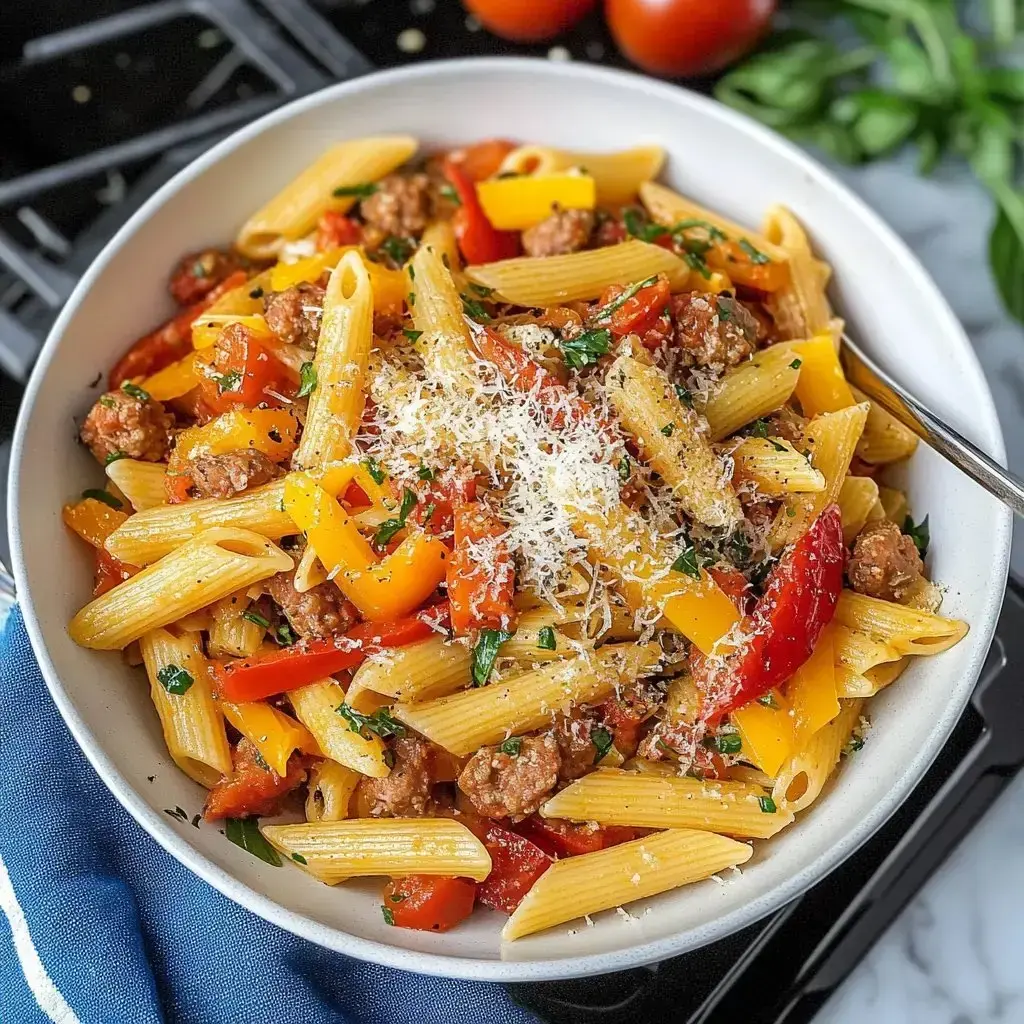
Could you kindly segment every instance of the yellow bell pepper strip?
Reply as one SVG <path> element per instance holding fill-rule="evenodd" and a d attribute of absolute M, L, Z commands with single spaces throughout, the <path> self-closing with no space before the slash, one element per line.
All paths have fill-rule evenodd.
<path fill-rule="evenodd" d="M 284 462 L 295 450 L 298 421 L 294 413 L 287 409 L 250 409 L 224 413 L 204 425 L 187 429 L 179 434 L 170 461 L 178 466 L 199 454 L 219 454 L 246 449 L 258 450 L 276 462 Z"/>
<path fill-rule="evenodd" d="M 777 774 L 783 764 L 796 748 L 795 729 L 789 706 L 776 689 L 761 698 L 733 711 L 731 720 L 738 730 L 741 738 L 743 757 L 767 774 L 773 776 Z"/>
<path fill-rule="evenodd" d="M 799 361 L 800 374 L 795 391 L 805 417 L 812 418 L 823 413 L 834 412 L 856 404 L 856 399 L 847 383 L 840 364 L 833 339 L 830 334 L 822 334 L 808 340 L 788 344 L 794 355 L 794 361 Z"/>
<path fill-rule="evenodd" d="M 97 498 L 87 497 L 77 503 L 65 505 L 62 512 L 62 518 L 66 525 L 84 540 L 95 548 L 102 549 L 107 538 L 127 520 L 129 514 Z"/>
<path fill-rule="evenodd" d="M 219 705 L 226 719 L 256 747 L 262 757 L 279 776 L 286 777 L 288 761 L 293 751 L 297 749 L 314 756 L 322 756 L 317 742 L 307 728 L 293 718 L 269 704 L 259 701 L 234 703 L 223 700 Z"/>
<path fill-rule="evenodd" d="M 227 313 L 206 313 L 192 322 L 192 342 L 195 349 L 205 349 L 213 346 L 225 327 L 236 322 L 249 329 L 257 339 L 274 337 L 262 313 L 241 314 Z"/>
<path fill-rule="evenodd" d="M 364 617 L 372 621 L 382 621 L 400 617 L 422 604 L 445 577 L 449 550 L 437 537 L 418 531 L 410 532 L 394 552 L 380 560 L 341 505 L 307 473 L 293 473 L 285 481 L 284 506 L 299 530 L 303 531 L 333 580 Z"/>
<path fill-rule="evenodd" d="M 491 179 L 479 182 L 476 186 L 477 196 L 487 218 L 497 230 L 521 230 L 531 227 L 548 217 L 554 209 L 574 209 L 593 210 L 596 203 L 596 186 L 593 178 L 584 174 L 551 174 Z"/>
<path fill-rule="evenodd" d="M 184 357 L 143 380 L 140 386 L 156 400 L 166 402 L 185 395 L 201 383 L 198 353 L 194 351 Z"/>

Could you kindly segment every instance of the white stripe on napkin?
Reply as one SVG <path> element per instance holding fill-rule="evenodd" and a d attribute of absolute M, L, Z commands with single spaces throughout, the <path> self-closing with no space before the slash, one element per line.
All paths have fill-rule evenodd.
<path fill-rule="evenodd" d="M 0 905 L 9 923 L 16 952 L 27 983 L 41 1010 L 56 1024 L 80 1024 L 79 1019 L 54 984 L 47 972 L 32 941 L 26 919 L 18 902 L 5 865 L 0 858 Z"/>

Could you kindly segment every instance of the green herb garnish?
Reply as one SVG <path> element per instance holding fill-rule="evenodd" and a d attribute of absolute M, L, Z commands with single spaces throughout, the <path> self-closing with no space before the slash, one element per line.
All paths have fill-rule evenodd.
<path fill-rule="evenodd" d="M 404 488 L 398 517 L 388 519 L 378 526 L 374 539 L 374 544 L 379 548 L 385 546 L 400 530 L 404 528 L 409 514 L 418 502 L 417 496 L 408 488 Z"/>
<path fill-rule="evenodd" d="M 564 340 L 561 344 L 561 349 L 564 362 L 570 367 L 578 370 L 588 365 L 596 364 L 599 358 L 609 352 L 612 338 L 611 331 L 607 329 L 599 328 L 585 331 L 574 338 Z"/>
<path fill-rule="evenodd" d="M 229 818 L 225 820 L 225 835 L 233 843 L 259 859 L 273 866 L 281 866 L 281 861 L 277 852 L 260 832 L 257 818 L 248 817 L 244 818 Z"/>
<path fill-rule="evenodd" d="M 758 796 L 758 801 L 761 811 L 768 814 L 775 813 L 777 809 L 776 805 L 771 796 L 765 795 Z"/>
<path fill-rule="evenodd" d="M 640 292 L 643 288 L 651 286 L 657 282 L 657 274 L 644 280 L 630 285 L 618 296 L 606 305 L 600 308 L 594 312 L 592 319 L 597 322 L 610 318 L 613 313 L 619 309 L 630 299 Z"/>
<path fill-rule="evenodd" d="M 264 629 L 269 629 L 270 625 L 270 621 L 257 612 L 251 609 L 248 609 L 242 612 L 241 617 Z"/>
<path fill-rule="evenodd" d="M 371 732 L 383 738 L 394 736 L 404 736 L 406 731 L 405 726 L 392 716 L 388 708 L 381 708 L 369 715 L 365 715 L 352 708 L 346 703 L 342 703 L 334 710 L 348 723 L 350 731 L 357 732 L 364 736 Z"/>
<path fill-rule="evenodd" d="M 453 185 L 446 183 L 439 188 L 439 195 L 443 198 L 454 203 L 456 206 L 461 206 L 461 199 Z"/>
<path fill-rule="evenodd" d="M 172 662 L 161 667 L 157 672 L 157 679 L 168 693 L 176 695 L 181 695 L 187 692 L 194 683 L 194 679 L 188 671 Z"/>
<path fill-rule="evenodd" d="M 758 419 L 751 425 L 750 432 L 751 436 L 755 437 L 764 438 L 768 438 L 768 422 L 763 419 Z"/>
<path fill-rule="evenodd" d="M 257 287 L 249 292 L 249 297 L 252 299 L 258 299 L 264 297 L 264 289 L 261 287 Z"/>
<path fill-rule="evenodd" d="M 386 924 L 394 927 L 395 923 L 393 911 L 385 905 L 381 905 L 381 910 L 383 918 Z"/>
<path fill-rule="evenodd" d="M 704 745 L 723 754 L 730 755 L 738 754 L 742 748 L 742 740 L 738 733 L 725 733 L 709 737 L 704 740 Z"/>
<path fill-rule="evenodd" d="M 521 737 L 509 737 L 497 746 L 498 752 L 506 754 L 514 757 L 518 757 L 520 753 L 523 741 Z"/>
<path fill-rule="evenodd" d="M 688 545 L 681 553 L 673 563 L 671 567 L 673 571 L 681 572 L 695 579 L 700 579 L 700 574 L 696 550 L 693 545 Z"/>
<path fill-rule="evenodd" d="M 907 515 L 904 521 L 903 532 L 911 538 L 922 558 L 926 556 L 930 541 L 929 520 L 928 515 L 916 526 L 911 516 Z"/>
<path fill-rule="evenodd" d="M 674 434 L 675 424 L 671 422 L 660 428 L 660 433 L 667 437 L 671 437 Z"/>
<path fill-rule="evenodd" d="M 595 756 L 595 764 L 600 762 L 609 752 L 613 746 L 613 735 L 608 729 L 601 727 L 593 727 L 590 734 L 591 741 L 597 752 Z"/>
<path fill-rule="evenodd" d="M 488 682 L 498 656 L 500 646 L 514 634 L 496 629 L 484 629 L 480 631 L 473 654 L 471 674 L 474 686 L 483 686 Z"/>
<path fill-rule="evenodd" d="M 374 482 L 379 485 L 383 485 L 385 478 L 385 474 L 374 457 L 368 456 L 363 462 Z"/>
<path fill-rule="evenodd" d="M 415 249 L 416 243 L 411 239 L 398 236 L 390 235 L 380 244 L 379 249 L 385 253 L 395 264 L 404 264 Z M 410 273 L 410 279 L 414 278 L 414 274 Z M 414 268 L 409 267 L 410 271 Z"/>
<path fill-rule="evenodd" d="M 739 240 L 739 247 L 748 257 L 752 263 L 759 265 L 767 264 L 771 262 L 770 258 L 765 254 L 754 247 L 747 239 L 744 238 Z"/>
<path fill-rule="evenodd" d="M 82 499 L 94 499 L 100 501 L 114 509 L 118 509 L 122 508 L 122 502 L 117 498 L 104 489 L 96 489 L 93 488 L 82 491 Z"/>
<path fill-rule="evenodd" d="M 490 322 L 492 318 L 481 302 L 462 293 L 461 298 L 464 314 L 474 320 L 483 323 Z"/>
<path fill-rule="evenodd" d="M 780 706 L 774 695 L 770 692 L 756 699 L 758 703 L 773 710 L 780 710 Z"/>
<path fill-rule="evenodd" d="M 241 371 L 237 369 L 232 369 L 228 373 L 222 374 L 215 374 L 211 377 L 217 384 L 219 394 L 238 391 L 240 388 L 243 376 Z"/>
<path fill-rule="evenodd" d="M 680 402 L 685 406 L 689 408 L 693 408 L 693 402 L 692 393 L 686 388 L 676 383 L 674 386 L 675 393 Z"/>
<path fill-rule="evenodd" d="M 115 399 L 109 395 L 103 395 L 98 399 L 98 403 L 105 408 L 115 408 L 117 403 Z"/>
<path fill-rule="evenodd" d="M 630 479 L 631 471 L 630 462 L 628 456 L 622 456 L 617 465 L 617 470 L 620 481 L 626 483 Z"/>
<path fill-rule="evenodd" d="M 297 642 L 298 638 L 291 627 L 289 623 L 286 622 L 279 625 L 275 632 L 275 638 L 281 646 L 289 646 L 293 645 Z"/>
<path fill-rule="evenodd" d="M 300 369 L 300 386 L 297 392 L 297 397 L 304 397 L 309 395 L 315 390 L 318 385 L 318 378 L 317 371 L 312 361 L 306 361 L 301 364 Z"/>
<path fill-rule="evenodd" d="M 402 332 L 406 339 L 413 343 L 414 343 L 423 335 L 423 331 L 404 328 Z"/>
<path fill-rule="evenodd" d="M 789 364 L 790 368 L 795 370 L 800 368 L 802 364 L 802 359 L 796 358 Z"/>
<path fill-rule="evenodd" d="M 427 466 L 421 461 L 417 469 L 417 476 L 422 481 L 432 481 L 435 477 L 435 472 Z"/>
<path fill-rule="evenodd" d="M 146 390 L 130 381 L 124 381 L 121 385 L 121 390 L 125 393 L 143 403 L 147 402 L 152 398 Z"/>
<path fill-rule="evenodd" d="M 307 861 L 305 857 L 298 853 L 293 852 L 289 855 L 293 861 L 302 865 L 306 865 Z"/>
<path fill-rule="evenodd" d="M 545 650 L 556 650 L 556 635 L 553 627 L 549 625 L 541 628 L 538 632 L 538 648 Z"/>
<path fill-rule="evenodd" d="M 650 244 L 668 233 L 668 229 L 660 225 L 650 223 L 641 212 L 632 206 L 623 212 L 623 222 L 628 234 Z"/>
<path fill-rule="evenodd" d="M 334 189 L 332 193 L 334 197 L 347 197 L 366 198 L 372 195 L 378 191 L 379 187 L 377 183 L 369 182 L 345 186 L 340 186 Z"/>

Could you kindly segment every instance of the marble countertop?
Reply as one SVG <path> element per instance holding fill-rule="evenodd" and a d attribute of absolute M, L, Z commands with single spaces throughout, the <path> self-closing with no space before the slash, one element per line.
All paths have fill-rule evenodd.
<path fill-rule="evenodd" d="M 1024 774 L 1013 783 L 979 825 L 900 917 L 818 1016 L 816 1024 L 1002 1024 L 1024 1020 Z M 1004 314 L 988 271 L 987 240 L 993 204 L 963 166 L 946 165 L 931 178 L 919 178 L 910 155 L 865 168 L 835 170 L 900 234 L 926 266 L 966 328 L 992 388 L 1004 432 L 1010 469 L 1024 476 L 1024 329 Z M 1015 531 L 1011 568 L 1024 579 L 1024 531 Z"/>

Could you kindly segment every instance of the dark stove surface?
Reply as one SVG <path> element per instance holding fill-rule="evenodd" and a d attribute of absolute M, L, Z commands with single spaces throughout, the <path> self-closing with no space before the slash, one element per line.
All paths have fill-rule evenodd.
<path fill-rule="evenodd" d="M 622 65 L 597 14 L 552 45 L 510 46 L 483 31 L 455 0 L 90 0 L 88 4 L 37 0 L 31 4 L 6 4 L 0 16 L 0 483 L 5 478 L 9 441 L 24 384 L 46 332 L 77 279 L 108 238 L 157 187 L 225 133 L 295 96 L 380 67 L 443 57 L 512 53 Z M 693 954 L 635 971 L 565 983 L 511 986 L 516 998 L 550 1022 L 746 1021 L 750 1024 L 792 1024 L 808 1020 L 1024 763 L 1024 691 L 1017 678 L 1024 661 L 1024 601 L 1017 586 L 1010 587 L 992 654 L 973 701 L 927 778 L 879 834 L 818 886 L 773 917 Z M 5 527 L 0 534 L 0 560 L 7 559 Z"/>

